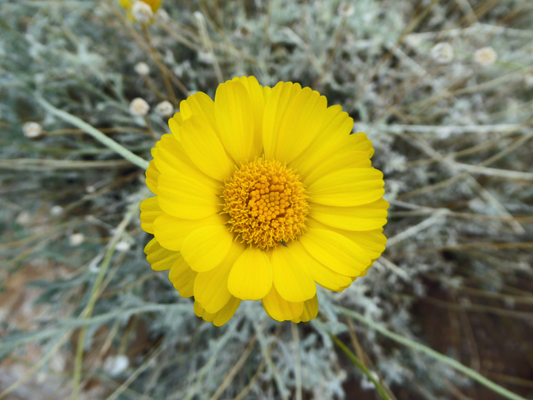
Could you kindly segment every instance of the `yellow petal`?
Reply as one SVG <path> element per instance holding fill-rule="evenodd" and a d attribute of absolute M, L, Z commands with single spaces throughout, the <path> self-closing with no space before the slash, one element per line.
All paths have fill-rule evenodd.
<path fill-rule="evenodd" d="M 193 296 L 193 289 L 196 277 L 198 273 L 192 270 L 182 257 L 179 257 L 173 264 L 169 273 L 169 279 L 172 283 L 175 289 L 179 291 L 180 296 L 186 298 Z"/>
<path fill-rule="evenodd" d="M 181 142 L 177 140 L 170 134 L 167 134 L 162 136 L 161 140 L 156 143 L 157 152 L 154 158 L 154 161 L 160 173 L 178 173 L 188 175 L 194 175 L 196 179 L 211 187 L 216 188 L 220 186 L 219 182 L 209 177 L 199 170 L 188 156 Z"/>
<path fill-rule="evenodd" d="M 183 123 L 180 113 L 176 113 L 173 117 L 169 119 L 168 124 L 171 131 L 175 139 L 180 140 L 180 137 L 181 127 Z"/>
<path fill-rule="evenodd" d="M 316 164 L 314 169 L 310 170 L 308 174 L 300 175 L 300 178 L 305 185 L 308 186 L 322 177 L 339 170 L 350 168 L 366 168 L 371 167 L 371 162 L 367 152 L 359 151 L 353 151 L 349 148 L 345 148 Z"/>
<path fill-rule="evenodd" d="M 265 296 L 270 290 L 272 283 L 272 268 L 268 257 L 265 251 L 252 247 L 248 247 L 240 256 L 234 264 L 229 275 L 228 284 L 228 290 L 234 296 L 242 300 L 258 300 Z"/>
<path fill-rule="evenodd" d="M 212 322 L 214 319 L 216 315 L 215 313 L 209 313 L 204 309 L 203 308 L 199 302 L 195 301 L 193 309 L 196 315 L 201 318 L 205 320 L 204 321 L 208 322 Z"/>
<path fill-rule="evenodd" d="M 272 318 L 278 321 L 292 320 L 299 317 L 302 313 L 303 309 L 303 302 L 290 302 L 282 298 L 277 291 L 273 284 L 270 292 L 261 300 L 266 313 Z"/>
<path fill-rule="evenodd" d="M 361 247 L 372 260 L 379 258 L 385 249 L 387 239 L 383 233 L 382 234 L 383 228 L 374 230 L 361 232 L 349 231 L 344 231 L 336 230 L 340 233 L 344 235 Z"/>
<path fill-rule="evenodd" d="M 209 176 L 220 181 L 223 181 L 231 177 L 235 169 L 234 163 L 228 156 L 220 139 L 214 129 L 204 120 L 194 115 L 184 121 L 181 132 L 181 142 L 187 154 L 196 166 L 203 172 Z"/>
<path fill-rule="evenodd" d="M 272 89 L 266 91 L 269 93 L 266 101 L 263 122 L 263 142 L 264 152 L 266 159 L 270 160 L 274 158 L 277 145 L 277 141 L 279 134 L 280 125 L 285 114 L 285 111 L 290 101 L 301 89 L 301 85 L 288 82 L 280 82 Z"/>
<path fill-rule="evenodd" d="M 230 299 L 221 310 L 216 313 L 209 313 L 203 308 L 201 304 L 195 301 L 194 306 L 194 311 L 197 316 L 202 318 L 207 322 L 213 322 L 214 325 L 218 327 L 221 326 L 231 319 L 238 308 L 240 304 L 241 300 L 231 297 Z"/>
<path fill-rule="evenodd" d="M 305 301 L 302 313 L 299 317 L 292 320 L 292 321 L 296 323 L 303 322 L 307 322 L 315 318 L 318 314 L 318 308 L 319 310 L 318 302 L 316 294 L 312 299 Z"/>
<path fill-rule="evenodd" d="M 255 142 L 254 113 L 250 97 L 244 85 L 238 81 L 229 81 L 218 86 L 215 98 L 215 113 L 217 126 L 223 145 L 228 152 L 237 163 L 237 164 L 249 162 L 260 156 L 261 150 L 260 143 Z"/>
<path fill-rule="evenodd" d="M 245 87 L 248 92 L 253 111 L 254 125 L 254 142 L 253 149 L 259 149 L 257 156 L 260 155 L 262 147 L 262 127 L 265 104 L 264 88 L 260 85 L 254 75 L 249 77 L 237 77 L 233 78 L 233 81 L 241 82 Z"/>
<path fill-rule="evenodd" d="M 218 327 L 222 326 L 232 318 L 239 306 L 241 302 L 241 300 L 234 297 L 231 297 L 224 307 L 217 313 L 213 321 L 213 324 Z"/>
<path fill-rule="evenodd" d="M 237 242 L 233 242 L 232 246 L 226 257 L 217 267 L 205 272 L 199 272 L 194 285 L 194 292 L 195 300 L 199 302 L 206 311 L 210 313 L 215 313 L 222 309 L 232 296 L 228 289 L 228 279 L 231 269 L 235 262 L 245 249 L 243 245 Z"/>
<path fill-rule="evenodd" d="M 354 168 L 337 171 L 322 177 L 307 187 L 311 202 L 327 205 L 344 207 L 360 205 L 370 203 L 377 200 L 383 196 L 384 192 L 383 174 L 379 170 L 372 168 Z"/>
<path fill-rule="evenodd" d="M 164 213 L 159 206 L 157 201 L 157 197 L 152 197 L 148 198 L 141 202 L 140 207 L 141 214 L 140 212 L 141 227 L 145 232 L 153 234 L 154 230 L 153 224 L 156 219 L 157 218 Z"/>
<path fill-rule="evenodd" d="M 342 229 L 356 231 L 365 231 L 380 228 L 387 223 L 387 210 L 389 205 L 384 199 L 380 199 L 374 202 L 358 206 L 350 207 L 340 207 L 317 204 L 313 204 L 310 209 L 309 217 L 317 220 L 329 226 Z"/>
<path fill-rule="evenodd" d="M 161 174 L 158 183 L 158 202 L 162 210 L 166 213 L 178 218 L 189 219 L 200 219 L 210 217 L 221 212 L 220 200 L 213 188 L 196 179 L 195 175 L 187 175 L 176 173 L 171 174 Z"/>
<path fill-rule="evenodd" d="M 154 234 L 162 246 L 170 250 L 176 251 L 180 251 L 183 242 L 186 237 L 195 230 L 205 226 L 218 225 L 224 226 L 228 218 L 219 214 L 215 214 L 210 217 L 202 219 L 190 220 L 174 217 L 165 213 L 164 213 L 158 217 L 153 224 Z"/>
<path fill-rule="evenodd" d="M 343 275 L 333 271 L 320 263 L 307 252 L 300 242 L 295 241 L 290 243 L 290 250 L 294 255 L 297 258 L 302 261 L 307 268 L 313 279 L 316 283 L 329 290 L 336 291 L 341 291 L 352 283 L 352 282 L 349 276 Z"/>
<path fill-rule="evenodd" d="M 185 121 L 194 115 L 205 121 L 214 129 L 216 129 L 215 113 L 214 102 L 209 96 L 202 92 L 197 92 L 181 102 L 180 105 L 180 115 L 182 120 Z"/>
<path fill-rule="evenodd" d="M 323 121 L 326 116 L 327 100 L 317 92 L 309 88 L 302 89 L 300 85 L 280 82 L 273 90 L 266 101 L 263 124 L 263 141 L 266 159 L 274 159 L 288 163 L 299 155 L 310 144 L 320 131 Z"/>
<path fill-rule="evenodd" d="M 160 173 L 155 164 L 155 160 L 153 160 L 149 162 L 149 166 L 145 173 L 146 179 L 146 184 L 151 192 L 156 195 L 157 195 L 157 186 L 158 180 Z"/>
<path fill-rule="evenodd" d="M 318 134 L 321 127 L 322 122 L 326 115 L 327 102 L 326 98 L 310 88 L 307 87 L 302 89 L 293 97 L 285 110 L 278 109 L 277 112 L 283 112 L 283 117 L 278 130 L 274 132 L 274 140 L 275 146 L 274 155 L 274 159 L 287 163 L 291 161 L 304 151 Z"/>
<path fill-rule="evenodd" d="M 276 247 L 272 250 L 272 254 L 271 261 L 272 265 L 273 281 L 277 291 L 285 300 L 293 302 L 299 302 L 307 300 L 313 297 L 316 293 L 316 285 L 304 261 L 298 257 L 298 253 L 292 251 L 293 243 L 289 243 L 287 247 L 280 245 Z"/>
<path fill-rule="evenodd" d="M 334 271 L 340 274 L 350 276 L 357 276 L 370 264 L 371 260 L 363 249 L 345 236 L 330 230 L 313 228 L 309 228 L 304 234 L 300 236 L 300 241 L 309 254 L 322 264 Z"/>
<path fill-rule="evenodd" d="M 160 246 L 159 242 L 154 238 L 147 244 L 144 250 L 145 254 L 147 255 L 146 260 L 150 263 L 153 270 L 158 271 L 167 270 L 171 268 L 174 262 L 180 255 L 180 253 L 168 250 Z"/>
<path fill-rule="evenodd" d="M 233 241 L 233 235 L 225 226 L 219 225 L 207 226 L 198 229 L 189 234 L 182 243 L 181 250 L 182 256 L 192 269 L 198 272 L 205 272 L 219 265 L 224 259 L 229 251 Z"/>
<path fill-rule="evenodd" d="M 341 106 L 331 106 L 326 111 L 324 120 L 319 133 L 313 141 L 295 160 L 291 162 L 290 167 L 298 171 L 301 178 L 304 179 L 317 168 L 316 167 L 341 153 L 348 151 L 362 151 L 368 154 L 369 159 L 373 154 L 372 144 L 363 133 L 350 134 L 353 128 L 353 120 L 347 113 L 343 112 Z"/>
<path fill-rule="evenodd" d="M 383 228 L 376 229 L 365 231 L 350 231 L 331 227 L 326 225 L 311 218 L 306 222 L 308 228 L 314 228 L 331 230 L 344 236 L 351 240 L 363 249 L 368 256 L 373 260 L 379 258 L 384 250 L 387 240 L 383 233 Z"/>

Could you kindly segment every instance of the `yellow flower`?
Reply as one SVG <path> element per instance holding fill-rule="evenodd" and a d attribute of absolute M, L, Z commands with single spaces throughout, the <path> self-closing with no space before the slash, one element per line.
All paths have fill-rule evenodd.
<path fill-rule="evenodd" d="M 280 82 L 273 88 L 260 86 L 255 77 L 243 77 L 218 85 L 214 102 L 205 93 L 196 93 L 180 103 L 180 112 L 168 121 L 172 134 L 165 134 L 152 150 L 153 158 L 146 173 L 146 183 L 155 196 L 141 203 L 141 228 L 155 236 L 146 247 L 147 260 L 155 271 L 170 270 L 169 278 L 182 297 L 195 297 L 194 312 L 205 320 L 220 326 L 232 317 L 242 300 L 261 300 L 266 313 L 276 320 L 308 321 L 318 315 L 316 284 L 333 291 L 344 291 L 358 276 L 363 276 L 385 248 L 386 239 L 381 230 L 386 221 L 388 204 L 383 198 L 383 173 L 371 167 L 372 145 L 364 133 L 351 134 L 353 120 L 338 105 L 327 107 L 326 98 L 315 91 L 290 82 Z"/>

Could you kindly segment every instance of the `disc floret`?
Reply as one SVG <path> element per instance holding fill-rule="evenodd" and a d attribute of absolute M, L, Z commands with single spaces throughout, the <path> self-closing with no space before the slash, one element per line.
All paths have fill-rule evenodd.
<path fill-rule="evenodd" d="M 282 243 L 287 243 L 297 238 L 306 228 L 305 222 L 309 209 L 305 188 L 295 173 L 289 168 L 277 161 L 267 161 L 262 158 L 242 166 L 236 171 L 231 179 L 227 181 L 223 192 L 224 206 L 224 212 L 230 215 L 229 223 L 231 231 L 239 234 L 243 242 L 264 249 L 272 248 Z"/>

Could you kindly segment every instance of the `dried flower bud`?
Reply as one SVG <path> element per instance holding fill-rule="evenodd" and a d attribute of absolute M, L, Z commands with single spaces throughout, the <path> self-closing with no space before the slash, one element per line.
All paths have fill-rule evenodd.
<path fill-rule="evenodd" d="M 453 60 L 454 56 L 454 51 L 452 46 L 449 43 L 443 42 L 435 45 L 431 50 L 431 55 L 433 59 L 437 62 L 441 64 L 445 64 L 449 63 Z"/>
<path fill-rule="evenodd" d="M 24 136 L 25 136 L 29 138 L 35 138 L 41 136 L 43 130 L 40 124 L 39 124 L 35 122 L 28 122 L 24 124 L 22 128 Z"/>
<path fill-rule="evenodd" d="M 172 104 L 168 101 L 165 100 L 157 105 L 155 109 L 156 113 L 163 117 L 168 117 L 172 116 L 174 112 L 174 108 Z"/>
<path fill-rule="evenodd" d="M 130 243 L 126 240 L 122 240 L 118 242 L 115 248 L 117 252 L 123 252 L 128 251 L 131 247 Z"/>
<path fill-rule="evenodd" d="M 32 220 L 31 216 L 28 211 L 23 211 L 17 216 L 16 221 L 17 224 L 25 226 L 29 225 Z"/>
<path fill-rule="evenodd" d="M 145 116 L 147 115 L 150 108 L 148 104 L 144 99 L 140 98 L 135 98 L 130 104 L 130 113 L 136 116 Z"/>
<path fill-rule="evenodd" d="M 64 210 L 63 207 L 62 207 L 58 205 L 54 205 L 50 210 L 50 214 L 53 216 L 58 216 L 62 214 L 63 214 Z"/>
<path fill-rule="evenodd" d="M 149 23 L 152 19 L 154 14 L 151 6 L 141 1 L 136 1 L 133 5 L 131 11 L 134 18 L 137 22 L 142 23 Z"/>
<path fill-rule="evenodd" d="M 355 14 L 355 9 L 353 5 L 349 3 L 342 3 L 338 8 L 338 13 L 341 17 L 346 18 L 350 17 Z"/>
<path fill-rule="evenodd" d="M 110 356 L 106 359 L 103 367 L 106 372 L 112 376 L 117 376 L 126 371 L 129 366 L 129 360 L 127 356 L 123 355 L 118 355 L 114 356 Z"/>
<path fill-rule="evenodd" d="M 77 246 L 83 243 L 85 239 L 85 236 L 81 233 L 75 233 L 71 235 L 70 234 L 69 241 L 70 245 L 73 246 Z"/>
<path fill-rule="evenodd" d="M 170 18 L 167 12 L 163 9 L 159 9 L 154 15 L 154 19 L 158 22 L 163 24 L 168 22 Z"/>
<path fill-rule="evenodd" d="M 484 48 L 478 49 L 474 54 L 474 59 L 477 64 L 483 67 L 489 66 L 490 65 L 494 63 L 497 59 L 497 54 L 492 47 L 486 47 Z"/>
<path fill-rule="evenodd" d="M 150 70 L 150 68 L 147 64 L 143 62 L 138 62 L 134 67 L 135 72 L 139 75 L 141 76 L 145 76 L 149 74 Z"/>

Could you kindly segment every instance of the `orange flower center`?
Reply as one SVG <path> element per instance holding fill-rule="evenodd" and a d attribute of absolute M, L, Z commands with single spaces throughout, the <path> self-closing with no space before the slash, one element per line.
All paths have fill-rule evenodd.
<path fill-rule="evenodd" d="M 293 240 L 305 230 L 305 222 L 309 209 L 305 188 L 295 173 L 290 169 L 276 161 L 267 161 L 259 159 L 243 166 L 235 172 L 232 178 L 226 182 L 222 197 L 224 201 L 224 212 L 229 214 L 230 218 L 231 231 L 239 234 L 245 243 L 254 245 L 261 249 L 267 249 Z"/>

